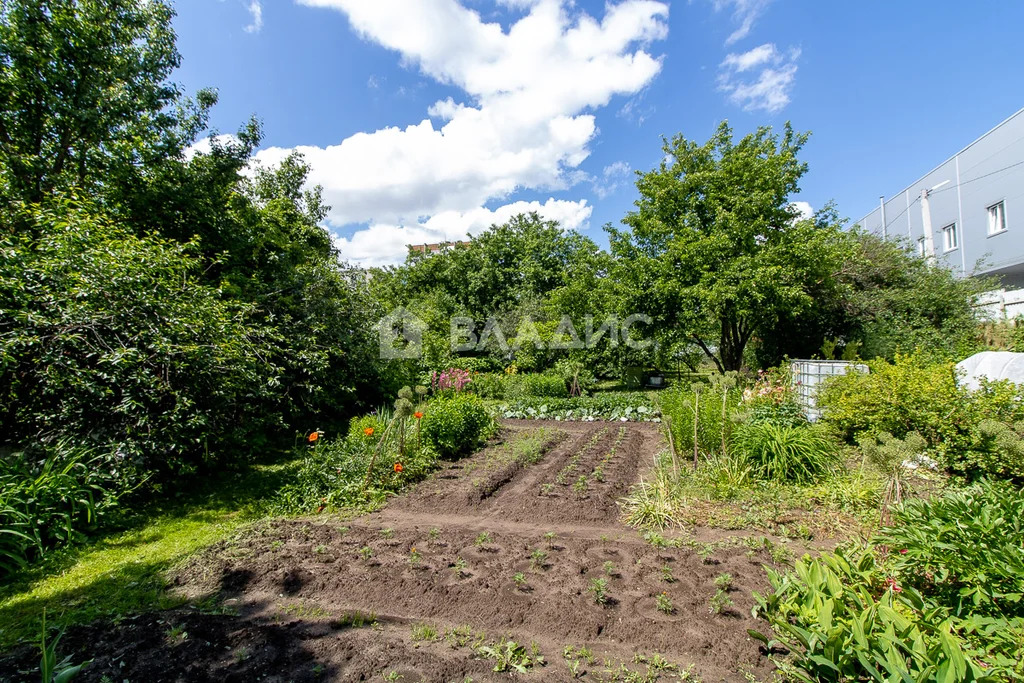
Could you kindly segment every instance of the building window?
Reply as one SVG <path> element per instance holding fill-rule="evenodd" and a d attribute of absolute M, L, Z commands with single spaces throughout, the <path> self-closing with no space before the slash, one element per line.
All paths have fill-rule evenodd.
<path fill-rule="evenodd" d="M 1005 209 L 1004 202 L 999 202 L 987 208 L 988 216 L 988 234 L 991 235 L 997 234 L 1006 230 Z"/>
<path fill-rule="evenodd" d="M 925 246 L 925 237 L 920 237 L 917 241 L 917 248 L 919 256 L 924 257 L 926 253 Z"/>
<path fill-rule="evenodd" d="M 958 246 L 958 238 L 956 224 L 954 223 L 944 227 L 942 230 L 944 249 L 944 251 L 950 251 L 956 249 Z"/>

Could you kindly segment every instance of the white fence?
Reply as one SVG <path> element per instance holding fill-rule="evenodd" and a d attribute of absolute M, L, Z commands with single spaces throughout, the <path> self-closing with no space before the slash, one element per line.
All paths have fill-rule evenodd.
<path fill-rule="evenodd" d="M 847 361 L 805 360 L 793 360 L 791 364 L 791 375 L 797 399 L 809 420 L 815 421 L 819 418 L 821 413 L 817 406 L 817 393 L 823 383 L 828 379 L 835 376 L 844 375 L 851 369 L 856 369 L 863 372 L 869 372 L 868 368 L 865 364 Z"/>
<path fill-rule="evenodd" d="M 1024 289 L 1011 290 L 1002 289 L 980 294 L 975 307 L 979 312 L 981 318 L 991 321 L 1006 319 L 1013 319 L 1024 314 Z"/>

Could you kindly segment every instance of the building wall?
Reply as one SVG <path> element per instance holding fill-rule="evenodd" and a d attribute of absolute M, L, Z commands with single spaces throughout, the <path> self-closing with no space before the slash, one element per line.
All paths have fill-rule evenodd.
<path fill-rule="evenodd" d="M 999 275 L 1007 287 L 1024 287 L 1024 108 L 915 182 L 885 200 L 885 226 L 883 231 L 881 206 L 858 222 L 865 229 L 888 238 L 903 237 L 915 245 L 924 234 L 922 213 L 921 190 L 946 183 L 928 193 L 936 259 L 966 275 Z M 995 235 L 988 235 L 988 207 L 1000 201 L 1004 202 L 1006 231 Z M 948 251 L 944 249 L 942 229 L 951 223 L 957 226 L 958 247 Z"/>

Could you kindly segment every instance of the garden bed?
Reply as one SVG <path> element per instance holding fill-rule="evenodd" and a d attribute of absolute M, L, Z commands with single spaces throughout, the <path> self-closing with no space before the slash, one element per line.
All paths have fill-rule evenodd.
<path fill-rule="evenodd" d="M 536 680 L 652 680 L 694 676 L 709 680 L 744 680 L 749 673 L 763 679 L 773 668 L 746 631 L 754 626 L 751 592 L 768 586 L 761 564 L 773 562 L 767 546 L 755 539 L 713 530 L 694 530 L 695 535 L 643 535 L 623 525 L 617 503 L 666 445 L 657 426 L 630 422 L 569 423 L 506 421 L 509 445 L 541 432 L 532 443 L 542 451 L 532 458 L 533 447 L 499 451 L 496 445 L 441 470 L 382 511 L 346 522 L 332 516 L 259 524 L 243 539 L 219 544 L 178 568 L 170 580 L 198 608 L 152 613 L 115 624 L 70 628 L 59 649 L 75 661 L 94 660 L 80 680 L 249 680 L 364 680 L 392 676 L 391 680 L 504 680 L 509 676 L 494 669 L 522 667 Z M 36 666 L 37 654 L 27 648 L 0 665 L 0 678 L 18 680 Z M 468 495 L 484 483 L 493 489 L 485 496 Z"/>

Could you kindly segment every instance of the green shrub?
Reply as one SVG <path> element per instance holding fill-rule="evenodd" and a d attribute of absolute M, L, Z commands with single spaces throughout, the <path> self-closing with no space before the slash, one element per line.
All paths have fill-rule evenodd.
<path fill-rule="evenodd" d="M 740 426 L 733 439 L 733 447 L 751 466 L 753 476 L 759 479 L 808 483 L 820 479 L 837 466 L 837 445 L 830 435 L 817 427 L 780 425 L 770 422 L 755 422 Z"/>
<path fill-rule="evenodd" d="M 774 593 L 764 597 L 755 593 L 755 615 L 768 620 L 779 641 L 751 631 L 769 646 L 781 642 L 792 654 L 782 667 L 798 681 L 894 680 L 988 681 L 1019 680 L 1024 676 L 1024 662 L 1019 655 L 1024 649 L 1024 550 L 1021 546 L 1024 493 L 1012 487 L 985 483 L 928 500 L 916 500 L 896 509 L 893 526 L 882 529 L 873 540 L 889 548 L 886 554 L 866 546 L 852 546 L 798 561 L 792 573 L 767 572 Z"/>
<path fill-rule="evenodd" d="M 960 414 L 959 406 L 962 396 L 956 382 L 955 367 L 952 362 L 929 363 L 920 352 L 910 355 L 897 355 L 894 362 L 872 361 L 868 363 L 870 373 L 852 371 L 829 381 L 819 392 L 818 403 L 822 410 L 824 419 L 837 427 L 844 436 L 852 441 L 856 435 L 864 432 L 875 433 L 886 432 L 898 438 L 916 430 L 932 444 L 950 430 L 950 421 Z"/>
<path fill-rule="evenodd" d="M 474 376 L 469 388 L 472 392 L 485 399 L 501 399 L 505 398 L 506 375 L 503 373 L 481 373 Z"/>
<path fill-rule="evenodd" d="M 120 497 L 131 487 L 132 474 L 129 465 L 122 456 L 74 446 L 66 441 L 60 441 L 41 452 L 16 452 L 0 458 L 0 576 L 21 567 L 50 548 L 69 543 L 80 537 L 83 531 L 95 528 L 100 519 L 116 508 Z"/>
<path fill-rule="evenodd" d="M 66 438 L 113 450 L 115 443 L 142 467 L 174 474 L 190 472 L 217 459 L 245 457 L 281 416 L 266 404 L 277 387 L 276 338 L 267 328 L 251 323 L 254 309 L 225 301 L 219 289 L 201 283 L 202 264 L 195 243 L 183 244 L 155 237 L 141 237 L 99 215 L 94 209 L 69 202 L 27 209 L 3 220 L 24 222 L 32 231 L 19 232 L 0 230 L 0 402 L 0 422 L 4 427 L 3 439 L 15 444 L 50 443 Z"/>
<path fill-rule="evenodd" d="M 423 441 L 437 452 L 443 458 L 454 458 L 474 450 L 488 434 L 492 427 L 493 421 L 484 406 L 480 398 L 471 394 L 464 393 L 438 397 L 431 401 L 424 412 L 420 427 Z"/>
<path fill-rule="evenodd" d="M 894 511 L 892 526 L 881 531 L 877 539 L 892 550 L 891 569 L 903 585 L 910 585 L 950 608 L 956 617 L 967 618 L 973 614 L 995 617 L 1024 617 L 1024 493 L 1011 485 L 981 482 L 976 485 L 929 500 L 913 499 Z"/>
<path fill-rule="evenodd" d="M 382 417 L 379 413 L 371 413 L 371 414 L 355 417 L 350 420 L 348 435 L 350 438 L 379 440 L 383 435 L 387 428 L 387 424 L 390 420 L 390 416 L 386 416 Z M 373 430 L 371 434 L 366 434 L 367 429 Z"/>
<path fill-rule="evenodd" d="M 511 399 L 540 397 L 563 398 L 569 396 L 566 381 L 562 376 L 554 374 L 523 373 L 507 376 L 505 383 L 505 397 Z"/>
<path fill-rule="evenodd" d="M 870 373 L 852 372 L 834 379 L 824 386 L 819 396 L 824 419 L 836 427 L 851 443 L 865 435 L 874 436 L 886 433 L 900 439 L 914 431 L 926 440 L 930 455 L 951 472 L 972 479 L 988 476 L 1024 480 L 1024 464 L 1012 426 L 1024 420 L 1024 390 L 1009 382 L 984 382 L 979 390 L 971 391 L 957 385 L 954 365 L 950 362 L 930 363 L 919 352 L 908 356 L 898 355 L 893 363 L 874 361 L 869 363 Z"/>
<path fill-rule="evenodd" d="M 808 421 L 800 405 L 794 400 L 785 400 L 779 403 L 771 402 L 759 403 L 751 408 L 746 421 L 751 424 L 762 423 L 768 423 L 779 426 L 792 427 L 806 426 Z"/>

